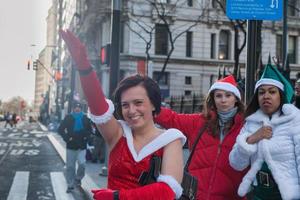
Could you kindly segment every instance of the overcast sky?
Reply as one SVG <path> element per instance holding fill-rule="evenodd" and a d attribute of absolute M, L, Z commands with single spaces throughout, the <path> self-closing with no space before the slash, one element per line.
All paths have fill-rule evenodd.
<path fill-rule="evenodd" d="M 52 0 L 0 0 L 0 77 L 0 98 L 3 102 L 15 96 L 21 96 L 26 100 L 32 102 L 34 98 L 34 84 L 35 72 L 31 70 L 27 70 L 27 61 L 32 55 L 35 60 L 37 58 L 38 54 L 44 47 L 46 43 L 46 18 L 50 7 L 52 3 Z M 33 44 L 37 46 L 34 47 L 30 46 Z"/>

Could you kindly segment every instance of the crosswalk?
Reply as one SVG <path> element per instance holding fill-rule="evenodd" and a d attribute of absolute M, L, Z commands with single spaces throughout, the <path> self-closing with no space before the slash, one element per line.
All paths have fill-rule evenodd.
<path fill-rule="evenodd" d="M 16 174 L 14 178 L 13 183 L 10 190 L 7 200 L 25 200 L 27 199 L 27 195 L 29 179 L 29 172 L 23 171 L 25 172 L 16 172 Z"/>
<path fill-rule="evenodd" d="M 10 187 L 10 189 L 8 195 L 6 199 L 9 200 L 27 200 L 28 198 L 28 191 L 30 180 L 30 172 L 28 171 L 17 171 L 15 174 L 13 181 Z M 72 193 L 66 193 L 67 185 L 63 172 L 50 172 L 50 176 L 52 188 L 54 193 L 54 197 L 50 199 L 61 200 L 74 200 Z M 5 198 L 0 196 L 0 200 L 4 199 Z M 39 197 L 42 198 L 43 200 L 43 197 Z"/>

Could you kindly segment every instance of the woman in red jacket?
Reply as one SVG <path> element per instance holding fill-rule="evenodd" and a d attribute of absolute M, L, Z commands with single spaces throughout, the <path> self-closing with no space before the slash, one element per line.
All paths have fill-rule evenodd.
<path fill-rule="evenodd" d="M 229 76 L 218 81 L 211 86 L 208 96 L 204 103 L 204 111 L 200 114 L 179 114 L 167 108 L 162 108 L 160 114 L 155 118 L 155 122 L 166 128 L 172 127 L 181 130 L 187 136 L 189 149 L 191 148 L 201 128 L 206 124 L 209 124 L 201 137 L 196 147 L 193 157 L 189 166 L 190 173 L 198 178 L 198 185 L 197 200 L 237 200 L 244 199 L 238 196 L 237 191 L 239 185 L 245 172 L 236 171 L 229 165 L 229 154 L 233 146 L 243 124 L 243 116 L 244 107 L 241 101 L 241 96 L 233 76 Z"/>
<path fill-rule="evenodd" d="M 119 84 L 115 92 L 115 97 L 116 111 L 122 120 L 117 120 L 114 116 L 114 104 L 109 100 L 105 98 L 99 81 L 87 57 L 85 47 L 75 35 L 69 31 L 59 31 L 66 44 L 75 63 L 80 76 L 81 85 L 90 109 L 89 116 L 99 129 L 109 148 L 108 179 L 108 189 L 103 189 L 93 190 L 95 200 L 151 200 L 155 199 L 160 200 L 173 200 L 180 197 L 182 192 L 182 188 L 180 184 L 183 174 L 183 165 L 182 146 L 185 141 L 185 137 L 179 130 L 175 129 L 162 130 L 156 127 L 153 120 L 154 115 L 160 113 L 161 101 L 160 89 L 157 84 L 150 78 L 138 75 L 132 75 L 122 80 Z M 161 167 L 160 172 L 155 182 L 145 185 L 140 183 L 139 178 L 146 174 L 150 168 L 150 159 L 155 156 L 161 157 Z"/>

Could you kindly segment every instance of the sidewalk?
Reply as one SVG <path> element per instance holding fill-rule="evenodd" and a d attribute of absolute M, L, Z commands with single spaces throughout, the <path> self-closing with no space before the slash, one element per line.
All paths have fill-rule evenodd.
<path fill-rule="evenodd" d="M 92 196 L 91 190 L 97 188 L 106 188 L 107 184 L 107 176 L 103 176 L 99 175 L 100 172 L 103 166 L 105 166 L 104 164 L 96 163 L 92 163 L 87 161 L 86 166 L 86 174 L 82 181 L 82 187 L 89 196 L 90 199 L 93 199 Z M 40 126 L 43 131 L 48 131 L 48 137 L 50 141 L 60 156 L 64 163 L 66 162 L 66 150 L 65 143 L 61 137 L 58 133 L 49 131 L 48 130 L 45 126 L 40 123 L 39 124 Z"/>

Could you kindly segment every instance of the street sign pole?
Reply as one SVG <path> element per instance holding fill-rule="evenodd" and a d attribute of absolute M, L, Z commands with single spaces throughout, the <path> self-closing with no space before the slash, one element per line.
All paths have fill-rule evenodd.
<path fill-rule="evenodd" d="M 246 81 L 245 86 L 245 101 L 246 105 L 249 103 L 254 93 L 254 85 L 257 65 L 257 60 L 258 56 L 256 50 L 257 46 L 258 30 L 258 21 L 256 20 L 248 20 L 248 25 L 247 23 L 248 28 L 247 43 L 247 55 L 246 74 L 246 78 L 245 76 Z"/>
<path fill-rule="evenodd" d="M 288 39 L 287 32 L 287 5 L 288 1 L 286 0 L 284 1 L 283 12 L 283 28 L 282 45 L 282 64 L 284 72 L 286 69 L 286 64 L 287 54 L 288 44 L 287 39 L 288 41 L 287 37 Z"/>
<path fill-rule="evenodd" d="M 258 20 L 270 20 L 274 21 L 277 20 L 281 20 L 283 12 L 283 0 L 228 0 L 226 2 L 226 14 L 230 19 L 235 20 L 248 20 L 247 45 L 247 54 L 246 75 L 245 98 L 246 105 L 250 101 L 252 97 L 254 92 L 254 88 L 256 72 L 257 65 L 258 61 L 257 49 L 258 27 Z"/>

